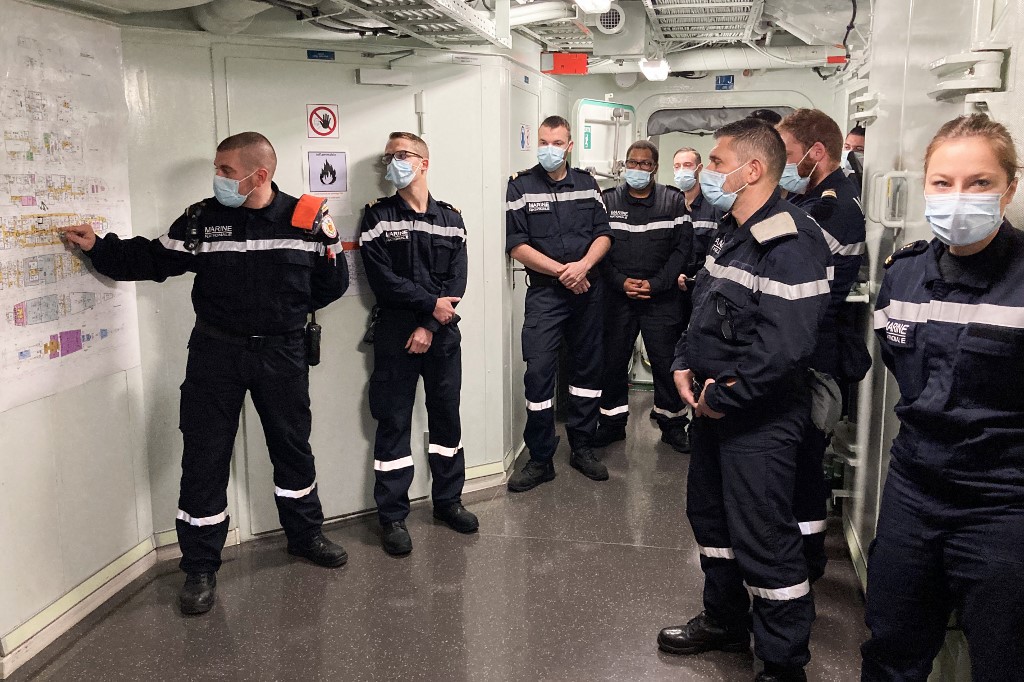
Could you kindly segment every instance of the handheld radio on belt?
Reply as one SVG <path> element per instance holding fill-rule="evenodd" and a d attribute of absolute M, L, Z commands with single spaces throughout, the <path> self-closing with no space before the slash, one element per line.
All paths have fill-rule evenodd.
<path fill-rule="evenodd" d="M 308 322 L 304 331 L 304 336 L 307 364 L 314 367 L 320 363 L 321 355 L 321 342 L 322 328 L 316 321 L 315 311 L 313 312 L 311 321 Z"/>

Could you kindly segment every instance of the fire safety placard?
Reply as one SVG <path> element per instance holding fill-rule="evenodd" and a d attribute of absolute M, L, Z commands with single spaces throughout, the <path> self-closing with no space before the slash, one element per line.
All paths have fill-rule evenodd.
<path fill-rule="evenodd" d="M 343 193 L 348 191 L 347 182 L 347 153 L 342 151 L 307 151 L 308 165 L 308 186 L 311 193 L 322 195 L 330 195 Z"/>
<path fill-rule="evenodd" d="M 307 138 L 322 139 L 339 138 L 338 115 L 339 106 L 335 104 L 307 104 Z"/>

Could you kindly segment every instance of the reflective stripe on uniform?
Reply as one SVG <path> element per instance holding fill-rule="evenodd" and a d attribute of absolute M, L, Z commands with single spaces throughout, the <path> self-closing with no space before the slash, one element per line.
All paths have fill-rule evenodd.
<path fill-rule="evenodd" d="M 602 390 L 598 389 L 586 389 L 577 387 L 570 385 L 568 388 L 568 392 L 572 395 L 585 398 L 600 398 L 602 395 Z"/>
<path fill-rule="evenodd" d="M 540 411 L 551 408 L 553 405 L 553 399 L 549 399 L 541 402 L 532 402 L 527 400 L 527 409 L 530 411 Z"/>
<path fill-rule="evenodd" d="M 687 413 L 687 409 L 685 408 L 677 412 L 672 412 L 663 408 L 653 407 L 653 412 L 668 418 L 675 418 L 685 416 Z"/>
<path fill-rule="evenodd" d="M 827 528 L 827 520 L 815 520 L 817 521 L 801 522 L 797 522 L 802 535 L 812 535 L 825 532 Z"/>
<path fill-rule="evenodd" d="M 628 404 L 609 409 L 600 408 L 600 414 L 606 416 L 613 416 L 621 414 L 628 413 L 629 408 Z"/>
<path fill-rule="evenodd" d="M 410 230 L 445 237 L 465 239 L 466 233 L 462 227 L 452 226 L 434 225 L 424 221 L 413 221 L 405 220 L 401 221 L 380 221 L 371 229 L 360 235 L 360 245 L 376 239 L 387 231 Z"/>
<path fill-rule="evenodd" d="M 696 220 L 698 221 L 693 221 L 693 228 L 695 233 L 704 234 L 717 231 L 718 227 L 718 222 L 712 221 Z"/>
<path fill-rule="evenodd" d="M 704 266 L 713 277 L 732 281 L 752 291 L 774 296 L 788 300 L 799 300 L 829 293 L 830 289 L 827 279 L 795 284 L 787 284 L 764 277 L 760 277 L 739 268 L 731 266 L 723 266 L 716 263 L 714 257 L 709 255 Z"/>
<path fill-rule="evenodd" d="M 412 456 L 407 456 L 395 460 L 389 461 L 374 460 L 374 469 L 377 471 L 386 472 L 404 468 L 413 467 L 414 465 Z"/>
<path fill-rule="evenodd" d="M 699 553 L 709 558 L 732 559 L 736 559 L 733 548 L 719 548 L 698 546 Z"/>
<path fill-rule="evenodd" d="M 316 486 L 316 480 L 307 488 L 300 490 L 288 490 L 275 486 L 274 492 L 275 496 L 289 498 L 301 498 L 311 493 Z"/>
<path fill-rule="evenodd" d="M 753 596 L 771 600 L 780 601 L 794 600 L 810 593 L 810 584 L 807 579 L 801 583 L 793 586 L 774 589 L 752 587 L 748 583 L 744 583 L 745 587 Z"/>
<path fill-rule="evenodd" d="M 215 525 L 224 522 L 227 518 L 227 509 L 218 514 L 207 517 L 193 517 L 184 511 L 179 509 L 177 513 L 176 518 L 190 525 L 198 527 Z"/>
<path fill-rule="evenodd" d="M 565 192 L 558 192 L 538 194 L 539 193 L 525 193 L 518 199 L 514 201 L 507 201 L 506 206 L 508 211 L 520 210 L 526 207 L 527 203 L 551 201 L 574 201 L 588 199 L 595 199 L 603 205 L 603 200 L 599 191 L 594 189 Z"/>
<path fill-rule="evenodd" d="M 940 322 L 965 325 L 972 323 L 978 323 L 1020 329 L 1024 329 L 1024 307 L 1006 306 L 985 303 L 969 304 L 937 300 L 923 303 L 913 303 L 891 299 L 890 304 L 874 312 L 874 329 L 883 329 L 890 319 L 905 322 Z"/>
<path fill-rule="evenodd" d="M 650 223 L 639 225 L 633 225 L 621 222 L 610 222 L 609 225 L 614 230 L 626 231 L 632 233 L 642 233 L 650 231 L 666 229 L 672 229 L 678 225 L 673 221 L 656 221 Z"/>
<path fill-rule="evenodd" d="M 318 253 L 323 253 L 324 245 L 317 242 L 311 242 L 299 239 L 268 239 L 266 240 L 229 241 L 200 241 L 194 253 L 263 251 L 280 250 L 295 250 Z M 167 249 L 187 253 L 193 253 L 185 248 L 183 240 L 172 239 L 166 233 L 157 240 Z"/>
<path fill-rule="evenodd" d="M 861 255 L 865 253 L 866 245 L 864 241 L 848 244 L 842 244 L 825 229 L 821 228 L 822 233 L 833 255 L 850 256 Z"/>
<path fill-rule="evenodd" d="M 447 447 L 431 443 L 428 447 L 428 454 L 434 454 L 446 457 L 453 457 L 457 455 L 459 450 L 463 448 L 461 440 L 457 447 Z"/>

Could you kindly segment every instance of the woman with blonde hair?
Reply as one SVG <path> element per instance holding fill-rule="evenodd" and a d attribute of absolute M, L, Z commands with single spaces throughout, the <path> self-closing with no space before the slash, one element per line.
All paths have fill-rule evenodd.
<path fill-rule="evenodd" d="M 907 245 L 889 258 L 873 319 L 884 362 L 898 381 L 901 397 L 894 411 L 900 421 L 881 504 L 877 534 L 869 553 L 866 621 L 872 636 L 863 646 L 862 680 L 925 680 L 942 645 L 951 613 L 955 610 L 968 642 L 974 682 L 1024 680 L 1024 393 L 1018 383 L 1024 378 L 1024 235 L 1003 218 L 1017 187 L 1017 153 L 1007 128 L 983 115 L 962 116 L 941 126 L 925 155 L 925 214 L 936 238 Z"/>

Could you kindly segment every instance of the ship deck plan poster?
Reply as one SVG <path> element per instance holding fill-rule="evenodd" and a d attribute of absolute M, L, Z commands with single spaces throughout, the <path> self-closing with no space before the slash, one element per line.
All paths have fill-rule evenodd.
<path fill-rule="evenodd" d="M 113 232 L 125 237 L 131 232 L 127 162 L 127 109 L 124 98 L 119 31 L 115 26 L 101 26 L 57 11 L 21 5 L 16 12 L 5 13 L 0 39 L 0 412 L 139 364 L 138 332 L 134 284 L 112 282 L 90 270 L 80 253 L 62 239 L 61 226 L 89 222 L 100 236 Z"/>

